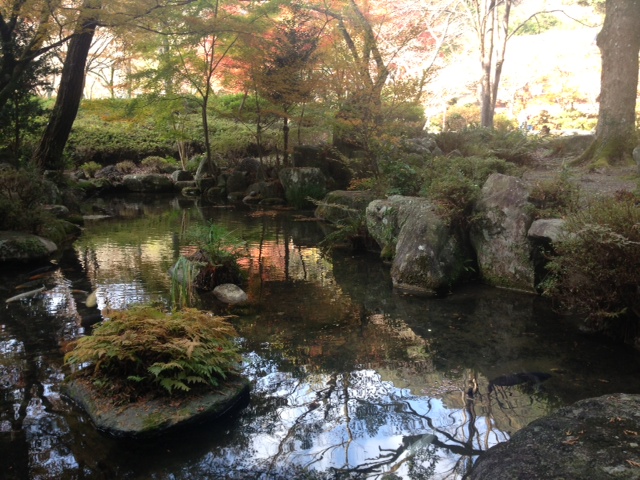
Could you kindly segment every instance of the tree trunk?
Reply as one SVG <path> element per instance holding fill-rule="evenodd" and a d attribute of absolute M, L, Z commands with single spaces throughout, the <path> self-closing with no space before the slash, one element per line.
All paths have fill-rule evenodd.
<path fill-rule="evenodd" d="M 578 161 L 582 162 L 613 163 L 629 158 L 630 154 L 636 143 L 636 116 L 635 112 L 638 80 L 640 41 L 640 30 L 638 26 L 640 19 L 640 0 L 606 0 L 606 15 L 603 27 L 597 38 L 597 44 L 601 51 L 602 61 L 600 102 L 598 121 L 596 129 L 596 139 Z"/>
<path fill-rule="evenodd" d="M 100 0 L 84 0 L 82 11 L 74 37 L 70 41 L 66 58 L 64 62 L 58 94 L 46 129 L 37 148 L 33 158 L 35 162 L 41 170 L 52 170 L 61 172 L 64 168 L 63 151 L 66 144 L 78 111 L 83 92 L 85 76 L 85 68 L 89 51 L 96 28 L 101 2 Z"/>
<path fill-rule="evenodd" d="M 283 163 L 285 167 L 289 167 L 289 134 L 290 128 L 288 122 L 288 118 L 285 113 L 285 115 L 283 118 L 283 125 L 282 129 L 283 135 Z"/>

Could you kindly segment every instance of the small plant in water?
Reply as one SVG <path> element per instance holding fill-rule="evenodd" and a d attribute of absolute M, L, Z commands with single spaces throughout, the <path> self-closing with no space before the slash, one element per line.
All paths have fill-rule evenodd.
<path fill-rule="evenodd" d="M 110 319 L 97 326 L 92 334 L 76 341 L 71 351 L 65 355 L 65 364 L 77 367 L 74 377 L 87 378 L 104 394 L 109 395 L 120 402 L 134 401 L 146 395 L 159 396 L 180 392 L 187 393 L 198 387 L 208 389 L 218 386 L 223 380 L 239 371 L 240 358 L 235 341 L 236 332 L 226 319 L 197 310 L 187 308 L 169 313 L 150 306 L 138 306 L 125 311 L 113 312 Z"/>

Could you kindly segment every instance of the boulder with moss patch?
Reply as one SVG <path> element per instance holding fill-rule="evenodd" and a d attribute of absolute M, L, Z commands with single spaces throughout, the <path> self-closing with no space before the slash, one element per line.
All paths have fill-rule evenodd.
<path fill-rule="evenodd" d="M 250 388 L 248 379 L 240 377 L 227 380 L 214 390 L 204 393 L 191 395 L 184 397 L 166 397 L 140 401 L 122 406 L 113 404 L 112 398 L 101 394 L 85 379 L 73 380 L 64 385 L 63 392 L 84 410 L 90 417 L 96 428 L 112 436 L 137 438 L 158 436 L 177 428 L 214 420 L 248 404 Z"/>
<path fill-rule="evenodd" d="M 57 245 L 53 242 L 39 236 L 20 232 L 4 231 L 0 233 L 0 262 L 9 262 L 13 261 L 24 262 L 36 261 L 48 258 L 58 250 Z"/>
<path fill-rule="evenodd" d="M 134 174 L 123 176 L 123 183 L 125 188 L 132 192 L 148 193 L 169 192 L 174 189 L 173 181 L 166 175 L 152 173 L 154 174 Z"/>
<path fill-rule="evenodd" d="M 495 173 L 488 178 L 482 189 L 481 196 L 474 209 L 474 214 L 478 220 L 471 232 L 471 242 L 476 252 L 479 270 L 482 278 L 485 282 L 494 286 L 534 292 L 534 268 L 531 259 L 531 245 L 527 237 L 528 231 L 533 221 L 532 206 L 528 201 L 529 191 L 521 181 L 514 177 Z"/>

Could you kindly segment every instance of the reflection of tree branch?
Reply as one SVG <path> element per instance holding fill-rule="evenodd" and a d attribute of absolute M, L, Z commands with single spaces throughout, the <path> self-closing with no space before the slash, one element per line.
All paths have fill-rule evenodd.
<path fill-rule="evenodd" d="M 401 403 L 406 406 L 407 410 L 402 413 L 407 413 L 418 417 L 424 419 L 432 430 L 446 437 L 450 441 L 459 445 L 452 445 L 434 439 L 433 444 L 439 447 L 444 448 L 454 453 L 465 455 L 478 455 L 483 451 L 466 446 L 466 443 L 459 441 L 451 434 L 435 426 L 432 419 L 425 415 L 418 413 L 407 401 Z"/>

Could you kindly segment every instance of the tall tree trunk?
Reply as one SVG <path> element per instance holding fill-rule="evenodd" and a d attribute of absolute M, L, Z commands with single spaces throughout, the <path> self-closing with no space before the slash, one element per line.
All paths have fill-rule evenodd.
<path fill-rule="evenodd" d="M 101 7 L 101 0 L 84 0 L 81 13 L 74 37 L 71 39 L 63 67 L 60 84 L 56 100 L 48 124 L 34 155 L 33 160 L 41 170 L 52 170 L 61 172 L 65 168 L 62 155 L 78 111 L 83 92 L 85 76 L 85 68 L 90 47 L 97 27 L 99 11 Z"/>
<path fill-rule="evenodd" d="M 285 111 L 285 115 L 283 118 L 283 125 L 282 129 L 283 135 L 283 163 L 285 167 L 289 167 L 289 133 L 290 129 L 287 114 Z"/>
<path fill-rule="evenodd" d="M 578 161 L 590 161 L 608 163 L 618 162 L 628 157 L 636 143 L 635 127 L 636 123 L 636 115 L 635 111 L 637 94 L 640 44 L 640 0 L 606 0 L 606 15 L 603 27 L 597 38 L 597 44 L 601 52 L 602 61 L 600 102 L 598 121 L 596 129 L 596 139 Z"/>

